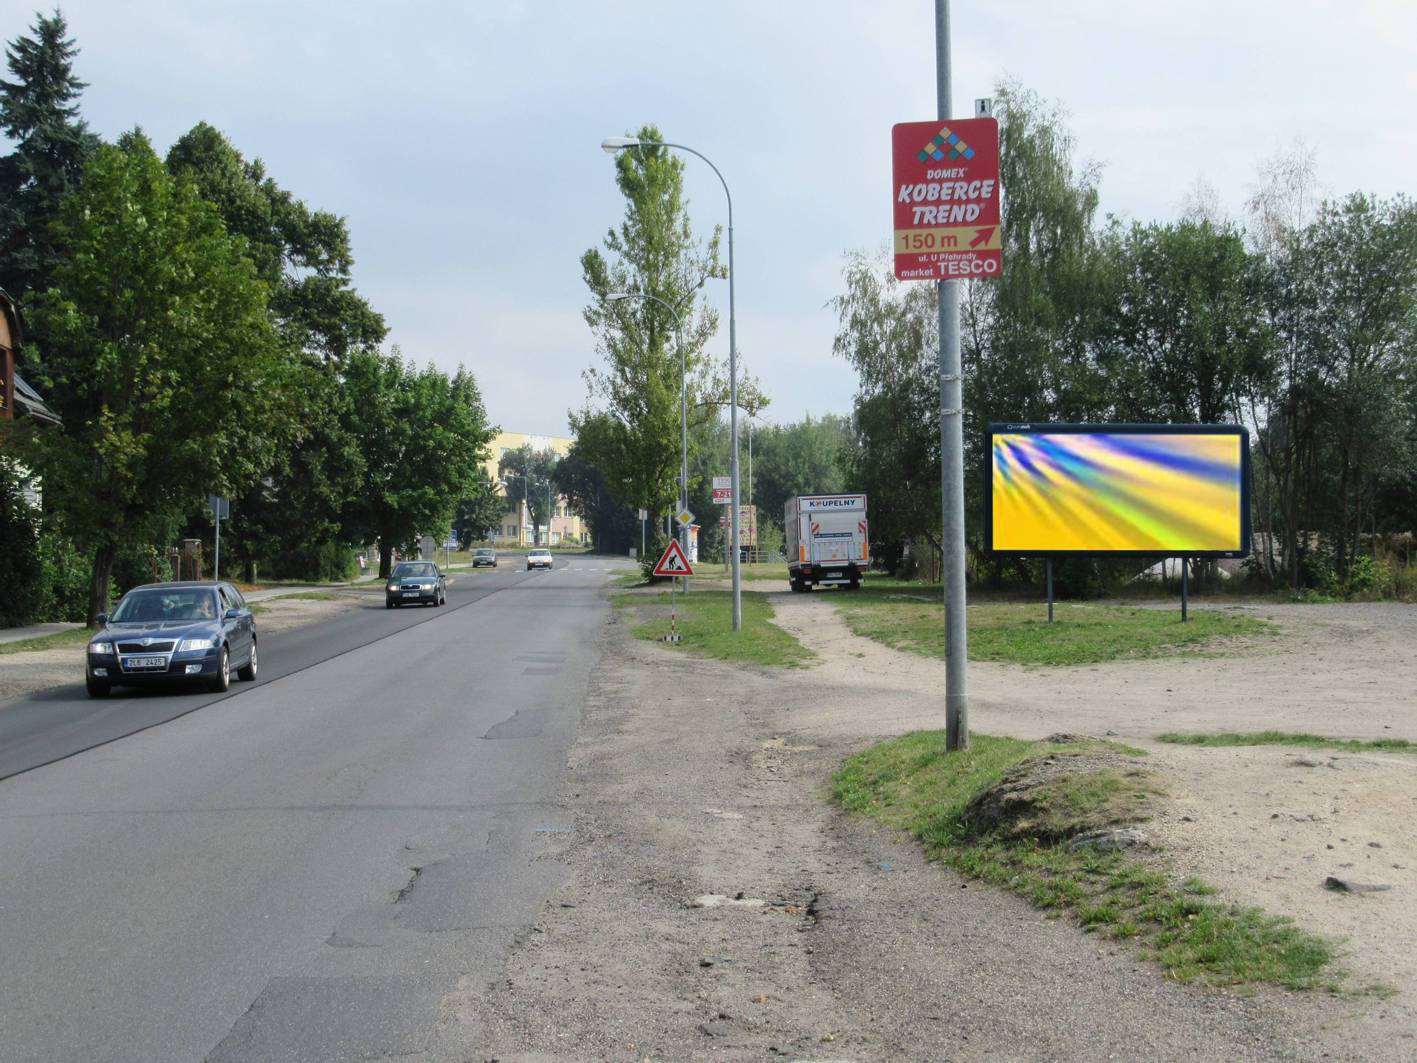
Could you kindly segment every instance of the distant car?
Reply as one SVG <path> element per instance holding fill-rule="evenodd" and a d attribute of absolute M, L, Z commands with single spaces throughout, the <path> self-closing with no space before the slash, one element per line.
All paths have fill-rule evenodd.
<path fill-rule="evenodd" d="M 446 603 L 446 580 L 435 563 L 426 561 L 402 562 L 394 568 L 386 584 L 386 608 L 392 609 L 403 604 L 422 603 L 440 606 Z"/>
<path fill-rule="evenodd" d="M 485 567 L 497 567 L 497 557 L 495 549 L 489 548 L 479 548 L 474 551 L 472 561 L 474 568 Z"/>
<path fill-rule="evenodd" d="M 111 615 L 100 614 L 101 629 L 88 641 L 86 656 L 86 686 L 90 697 L 106 697 L 113 687 L 187 683 L 204 685 L 213 692 L 227 691 L 233 664 L 242 680 L 255 681 L 258 667 L 256 623 L 250 608 L 235 587 L 226 582 L 204 581 L 152 584 L 136 587 L 123 596 Z"/>
<path fill-rule="evenodd" d="M 527 554 L 527 571 L 537 568 L 552 569 L 554 565 L 553 558 L 549 549 L 544 547 L 534 548 Z"/>

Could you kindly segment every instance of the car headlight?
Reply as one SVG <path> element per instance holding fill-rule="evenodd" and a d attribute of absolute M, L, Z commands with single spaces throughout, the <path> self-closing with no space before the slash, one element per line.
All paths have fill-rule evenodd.
<path fill-rule="evenodd" d="M 396 582 L 391 582 L 386 585 L 386 590 L 391 591 L 397 591 L 399 588 L 399 584 Z"/>
<path fill-rule="evenodd" d="M 433 584 L 429 583 L 425 583 L 420 585 L 420 590 L 429 590 L 433 589 Z"/>
<path fill-rule="evenodd" d="M 114 651 L 113 643 L 107 642 L 96 642 L 89 645 L 89 652 L 98 655 L 112 655 Z"/>
<path fill-rule="evenodd" d="M 182 640 L 178 648 L 179 652 L 214 649 L 215 645 L 214 639 L 210 638 L 198 638 L 196 639 L 186 639 Z"/>

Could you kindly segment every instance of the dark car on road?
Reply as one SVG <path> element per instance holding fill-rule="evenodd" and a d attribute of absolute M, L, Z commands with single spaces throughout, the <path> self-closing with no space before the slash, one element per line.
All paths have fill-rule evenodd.
<path fill-rule="evenodd" d="M 478 548 L 473 552 L 472 563 L 474 568 L 485 567 L 497 568 L 497 557 L 495 549 L 489 548 Z"/>
<path fill-rule="evenodd" d="M 435 563 L 428 561 L 401 562 L 393 570 L 386 584 L 386 608 L 391 609 L 403 604 L 422 603 L 440 606 L 446 602 L 446 580 Z"/>
<path fill-rule="evenodd" d="M 202 685 L 213 692 L 227 691 L 233 666 L 242 680 L 254 681 L 257 674 L 257 635 L 254 614 L 235 587 L 222 581 L 155 583 L 134 588 L 124 595 L 111 615 L 100 614 L 101 629 L 88 641 L 86 657 L 86 687 L 91 697 L 106 697 L 113 687 L 173 684 Z"/>

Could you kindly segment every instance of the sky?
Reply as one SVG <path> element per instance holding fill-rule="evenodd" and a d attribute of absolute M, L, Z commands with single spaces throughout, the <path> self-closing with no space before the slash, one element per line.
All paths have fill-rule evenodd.
<path fill-rule="evenodd" d="M 692 4 L 671 0 L 468 0 L 464 2 L 71 0 L 61 7 L 78 45 L 83 117 L 105 139 L 140 125 L 161 152 L 200 120 L 212 123 L 306 204 L 347 218 L 356 257 L 354 285 L 381 312 L 406 358 L 474 372 L 492 420 L 508 430 L 560 436 L 587 395 L 581 372 L 600 357 L 580 314 L 588 299 L 578 261 L 624 214 L 602 138 L 627 134 L 647 122 L 712 159 L 733 192 L 739 360 L 772 400 L 762 419 L 780 423 L 850 409 L 856 378 L 830 351 L 837 321 L 827 303 L 840 292 L 844 254 L 887 246 L 891 227 L 890 126 L 936 117 L 933 0 L 729 0 Z M 965 116 L 1006 77 L 1064 108 L 1080 160 L 1100 165 L 1101 213 L 1142 221 L 1173 221 L 1199 180 L 1213 188 L 1223 211 L 1239 220 L 1264 163 L 1297 145 L 1312 153 L 1320 185 L 1331 194 L 1410 192 L 1417 163 L 1417 7 L 1408 0 L 1191 0 L 957 0 L 951 6 L 954 114 Z M 692 224 L 703 235 L 728 219 L 722 187 L 705 164 L 687 156 L 685 178 Z M 36 4 L 0 0 L 0 34 L 9 42 L 32 25 Z M 721 315 L 711 353 L 727 354 L 727 284 L 712 281 L 706 293 Z"/>

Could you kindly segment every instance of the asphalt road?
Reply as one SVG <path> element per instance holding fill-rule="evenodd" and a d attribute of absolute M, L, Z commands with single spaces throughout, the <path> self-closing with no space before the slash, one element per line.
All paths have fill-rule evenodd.
<path fill-rule="evenodd" d="M 262 678 L 224 695 L 122 695 L 94 711 L 79 688 L 7 707 L 7 731 L 39 766 L 0 781 L 0 1060 L 332 1060 L 386 1057 L 461 1058 L 478 1032 L 450 1019 L 459 996 L 480 994 L 499 973 L 502 959 L 565 871 L 554 855 L 567 841 L 572 817 L 551 801 L 573 738 L 607 608 L 603 587 L 618 563 L 578 556 L 547 574 L 502 569 L 458 581 L 445 608 L 385 611 L 380 600 L 333 623 L 274 635 L 262 647 Z M 68 746 L 92 745 L 110 730 L 128 735 L 55 761 Z M 37 726 L 36 706 L 61 725 Z"/>

